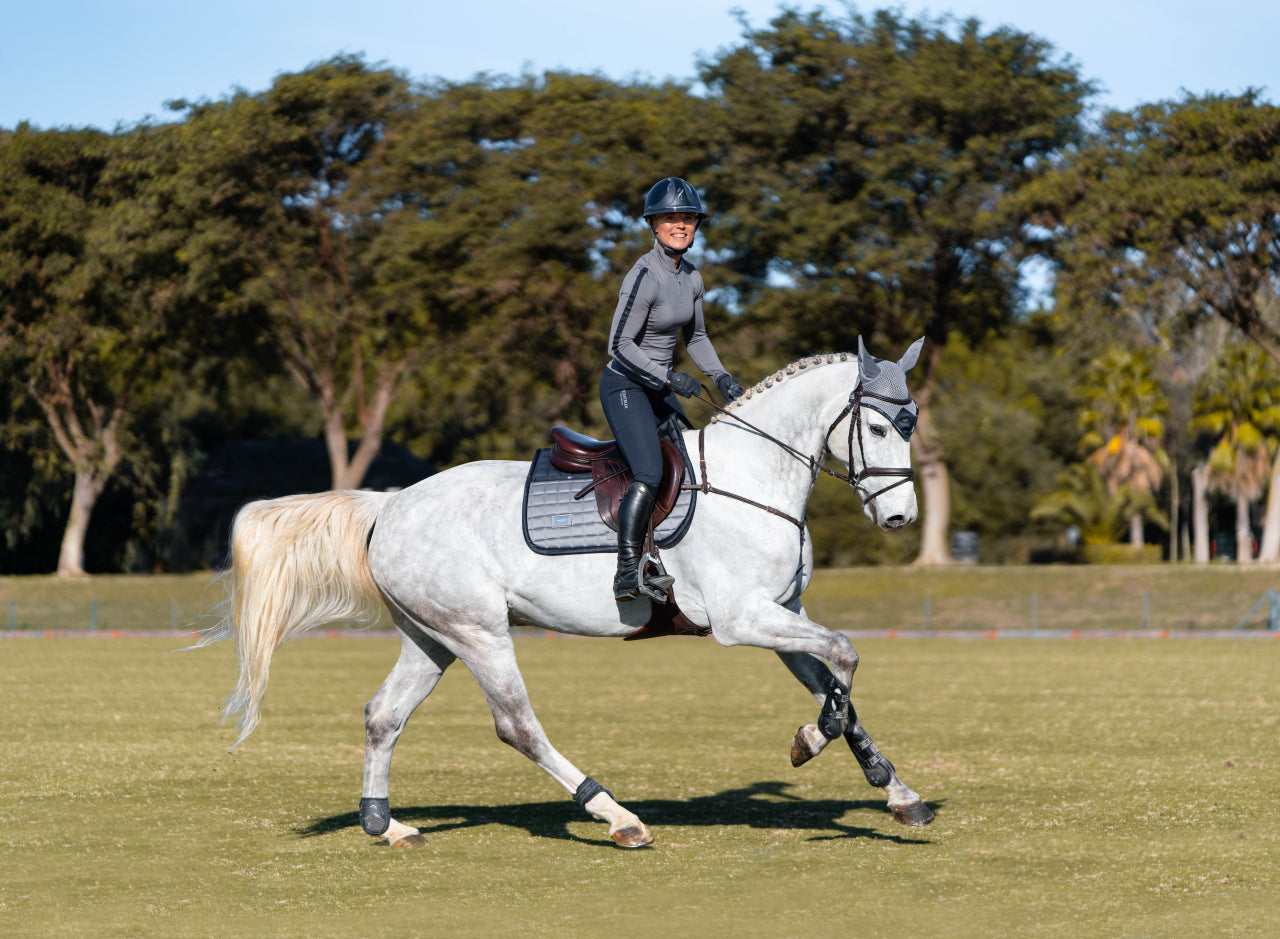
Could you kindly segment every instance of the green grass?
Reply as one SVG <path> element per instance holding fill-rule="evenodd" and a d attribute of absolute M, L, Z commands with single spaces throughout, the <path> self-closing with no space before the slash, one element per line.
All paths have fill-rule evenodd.
<path fill-rule="evenodd" d="M 939 568 L 899 567 L 819 570 L 805 596 L 806 609 L 815 620 L 835 629 L 962 630 L 1016 629 L 1073 630 L 1135 630 L 1144 628 L 1179 630 L 1232 630 L 1268 590 L 1280 586 L 1275 568 L 1227 565 L 1165 565 L 1143 566 L 954 566 Z M 1251 628 L 1266 627 L 1267 607 L 1265 602 L 1246 624 Z"/>
<path fill-rule="evenodd" d="M 524 637 L 517 648 L 534 703 L 553 743 L 648 822 L 658 839 L 652 850 L 623 852 L 550 779 L 496 739 L 481 695 L 465 669 L 456 665 L 409 724 L 393 764 L 392 803 L 397 817 L 423 828 L 429 843 L 417 851 L 393 851 L 361 833 L 356 818 L 362 755 L 361 709 L 396 658 L 394 638 L 303 639 L 278 651 L 262 725 L 234 756 L 224 755 L 234 731 L 216 724 L 219 703 L 235 681 L 229 645 L 170 656 L 175 639 L 31 639 L 0 642 L 4 790 L 0 800 L 0 934 L 19 936 L 683 935 L 730 936 L 1274 936 L 1275 885 L 1280 878 L 1276 681 L 1280 642 L 1211 640 L 863 641 L 854 701 L 878 744 L 938 814 L 932 827 L 908 830 L 893 821 L 841 745 L 798 770 L 788 764 L 788 743 L 796 726 L 817 716 L 814 704 L 769 653 L 683 638 L 638 643 Z"/>
<path fill-rule="evenodd" d="M 1280 585 L 1274 567 L 1215 565 L 1096 566 L 886 567 L 819 570 L 804 598 L 813 619 L 837 629 L 964 630 L 1012 629 L 1125 630 L 1147 628 L 1220 630 L 1233 629 L 1267 591 Z M 97 631 L 183 629 L 211 625 L 207 615 L 223 594 L 210 573 L 148 576 L 104 575 L 68 581 L 53 577 L 0 577 L 0 629 L 89 631 L 96 621 Z M 1249 619 L 1249 627 L 1266 627 L 1266 603 Z M 375 629 L 392 628 L 386 615 Z"/>

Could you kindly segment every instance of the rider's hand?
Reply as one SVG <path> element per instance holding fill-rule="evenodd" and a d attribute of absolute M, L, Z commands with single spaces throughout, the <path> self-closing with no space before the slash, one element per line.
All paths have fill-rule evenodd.
<path fill-rule="evenodd" d="M 723 397 L 727 402 L 731 402 L 742 396 L 744 392 L 742 387 L 730 374 L 726 373 L 720 376 L 716 381 L 717 387 Z"/>
<path fill-rule="evenodd" d="M 674 371 L 670 371 L 668 375 L 668 383 L 675 392 L 684 397 L 698 396 L 700 391 L 700 385 L 693 377 L 685 373 Z"/>

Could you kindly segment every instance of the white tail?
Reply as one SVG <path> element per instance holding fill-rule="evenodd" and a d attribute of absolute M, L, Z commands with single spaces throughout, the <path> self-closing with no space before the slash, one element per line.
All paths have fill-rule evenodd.
<path fill-rule="evenodd" d="M 231 531 L 231 566 L 224 576 L 228 584 L 221 620 L 202 637 L 199 646 L 234 637 L 240 668 L 239 680 L 225 707 L 225 718 L 239 714 L 240 734 L 230 749 L 237 747 L 258 724 L 272 656 L 277 646 L 309 630 L 338 620 L 366 625 L 376 621 L 381 611 L 380 594 L 367 562 L 367 540 L 386 494 L 361 491 L 337 491 L 252 502 L 239 509 Z"/>

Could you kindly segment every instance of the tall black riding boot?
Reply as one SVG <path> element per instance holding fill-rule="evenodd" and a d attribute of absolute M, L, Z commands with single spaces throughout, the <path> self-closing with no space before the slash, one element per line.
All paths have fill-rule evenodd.
<path fill-rule="evenodd" d="M 618 515 L 618 564 L 614 582 L 615 599 L 620 600 L 636 599 L 639 594 L 639 566 L 641 562 L 642 548 L 655 498 L 653 491 L 644 483 L 632 481 L 620 500 Z"/>

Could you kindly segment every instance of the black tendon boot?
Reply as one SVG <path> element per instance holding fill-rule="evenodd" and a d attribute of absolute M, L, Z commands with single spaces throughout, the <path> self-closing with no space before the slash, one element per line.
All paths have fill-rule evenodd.
<path fill-rule="evenodd" d="M 617 600 L 637 599 L 639 592 L 639 569 L 643 543 L 655 498 L 653 491 L 643 483 L 632 480 L 620 501 L 618 515 L 618 564 L 614 582 L 614 595 Z"/>

